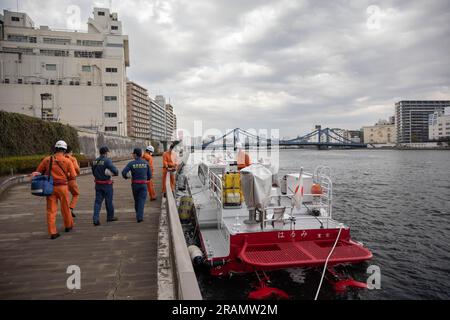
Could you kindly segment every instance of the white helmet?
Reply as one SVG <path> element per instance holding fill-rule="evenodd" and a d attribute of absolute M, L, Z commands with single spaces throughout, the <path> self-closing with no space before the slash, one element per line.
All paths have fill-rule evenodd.
<path fill-rule="evenodd" d="M 153 154 L 154 150 L 154 147 L 151 145 L 150 145 L 146 147 L 146 151 L 152 152 Z"/>
<path fill-rule="evenodd" d="M 66 150 L 67 148 L 67 143 L 65 142 L 66 141 L 60 140 L 56 142 L 55 147 L 56 148 L 60 148 Z"/>

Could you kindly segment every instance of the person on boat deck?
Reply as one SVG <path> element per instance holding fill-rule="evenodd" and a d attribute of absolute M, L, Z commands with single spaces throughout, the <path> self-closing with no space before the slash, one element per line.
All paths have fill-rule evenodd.
<path fill-rule="evenodd" d="M 56 216 L 58 208 L 58 200 L 60 201 L 61 207 L 61 212 L 64 220 L 65 232 L 71 231 L 74 225 L 69 206 L 69 201 L 68 180 L 77 175 L 74 167 L 71 161 L 65 157 L 65 152 L 67 149 L 67 145 L 65 141 L 60 140 L 56 142 L 54 149 L 54 155 L 46 157 L 42 160 L 36 170 L 42 174 L 52 175 L 53 179 L 53 193 L 49 196 L 46 197 L 47 219 L 48 232 L 51 239 L 56 239 L 61 235 L 57 232 L 56 223 Z"/>
<path fill-rule="evenodd" d="M 68 182 L 68 187 L 69 191 L 72 196 L 69 207 L 70 207 L 72 217 L 76 217 L 75 213 L 74 215 L 74 210 L 79 198 L 79 189 L 76 181 L 76 177 L 70 177 L 69 181 Z M 73 155 L 73 151 L 71 147 L 72 146 L 67 146 L 67 151 L 66 149 L 65 157 L 69 159 L 72 163 L 76 172 L 77 175 L 80 175 L 80 168 L 77 160 Z"/>
<path fill-rule="evenodd" d="M 154 151 L 154 147 L 150 145 L 148 146 L 147 146 L 145 151 L 142 157 L 145 160 L 149 163 L 152 175 L 153 177 L 154 175 L 154 170 L 153 159 L 152 155 Z M 148 194 L 150 198 L 150 201 L 153 201 L 157 199 L 157 198 L 153 182 L 153 179 L 150 179 L 147 185 L 148 190 Z"/>
<path fill-rule="evenodd" d="M 170 146 L 169 150 L 163 153 L 163 161 L 162 184 L 162 191 L 164 198 L 166 195 L 166 176 L 169 171 L 170 173 L 170 180 L 171 190 L 174 191 L 175 185 L 175 172 L 177 168 L 177 158 L 176 154 L 173 150 L 178 143 L 179 142 L 175 142 L 170 145 Z"/>
<path fill-rule="evenodd" d="M 109 148 L 105 146 L 100 148 L 100 156 L 93 163 L 92 168 L 92 172 L 95 178 L 95 197 L 93 219 L 93 223 L 96 227 L 100 225 L 99 216 L 103 200 L 105 200 L 107 215 L 107 222 L 117 221 L 118 219 L 114 217 L 113 194 L 113 182 L 110 175 L 106 173 L 108 169 L 112 175 L 117 176 L 119 172 L 117 168 L 112 163 L 111 159 L 108 158 Z"/>
<path fill-rule="evenodd" d="M 152 177 L 152 175 L 149 163 L 141 158 L 142 154 L 142 150 L 139 148 L 135 148 L 133 151 L 134 160 L 128 163 L 122 171 L 122 176 L 124 179 L 128 179 L 128 173 L 131 172 L 132 183 L 131 185 L 135 204 L 136 218 L 138 223 L 143 221 L 144 212 L 144 208 L 147 195 L 147 186 L 148 182 Z"/>
<path fill-rule="evenodd" d="M 238 170 L 240 170 L 250 165 L 251 164 L 251 160 L 250 157 L 245 151 L 241 143 L 237 143 L 236 146 L 238 152 L 237 155 L 237 160 Z"/>

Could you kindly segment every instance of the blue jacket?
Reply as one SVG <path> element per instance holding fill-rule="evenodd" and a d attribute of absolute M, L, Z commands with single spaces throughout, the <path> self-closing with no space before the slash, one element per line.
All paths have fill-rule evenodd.
<path fill-rule="evenodd" d="M 122 174 L 123 178 L 127 179 L 126 175 L 131 169 L 132 180 L 135 180 L 146 181 L 150 180 L 152 176 L 150 167 L 148 162 L 140 158 L 139 158 L 128 163 L 126 167 L 122 170 Z"/>
<path fill-rule="evenodd" d="M 113 174 L 117 176 L 119 172 L 117 168 L 115 167 L 110 159 L 104 156 L 99 156 L 93 163 L 92 168 L 92 172 L 96 180 L 100 180 L 102 181 L 109 180 L 112 178 L 109 176 L 105 175 L 105 169 L 109 169 Z"/>

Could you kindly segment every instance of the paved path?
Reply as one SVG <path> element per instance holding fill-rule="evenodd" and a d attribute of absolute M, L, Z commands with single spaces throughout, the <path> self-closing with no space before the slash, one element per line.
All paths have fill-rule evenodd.
<path fill-rule="evenodd" d="M 61 215 L 58 213 L 57 226 L 61 235 L 58 239 L 49 240 L 46 229 L 45 198 L 32 196 L 29 191 L 29 184 L 15 186 L 5 193 L 0 200 L 0 299 L 157 299 L 157 245 L 161 198 L 161 157 L 155 157 L 155 165 L 156 171 L 154 183 L 158 194 L 158 201 L 151 202 L 147 199 L 143 223 L 136 223 L 130 182 L 118 177 L 114 177 L 114 202 L 116 215 L 120 221 L 106 223 L 106 213 L 103 205 L 101 216 L 101 226 L 95 228 L 92 223 L 92 211 L 94 199 L 93 177 L 89 174 L 78 178 L 81 195 L 76 211 L 75 226 L 73 232 L 65 233 Z M 81 270 L 81 290 L 67 290 L 66 281 L 69 276 L 66 272 L 69 265 L 78 265 Z M 121 171 L 127 162 L 120 162 L 115 164 Z"/>

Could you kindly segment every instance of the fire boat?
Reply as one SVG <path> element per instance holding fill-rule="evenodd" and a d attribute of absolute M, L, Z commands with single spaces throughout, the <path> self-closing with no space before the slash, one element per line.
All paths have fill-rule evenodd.
<path fill-rule="evenodd" d="M 333 219 L 332 205 L 333 187 L 330 167 L 318 166 L 311 174 L 300 169 L 297 173 L 286 174 L 279 182 L 269 163 L 256 163 L 238 171 L 236 162 L 232 157 L 225 159 L 209 153 L 199 161 L 185 162 L 178 175 L 176 191 L 180 218 L 183 224 L 193 226 L 194 237 L 186 238 L 190 254 L 194 265 L 202 264 L 208 266 L 212 276 L 229 276 L 236 273 L 255 273 L 258 280 L 255 290 L 250 292 L 248 299 L 286 299 L 290 296 L 280 288 L 270 287 L 270 279 L 266 272 L 276 270 L 290 268 L 318 268 L 322 275 L 316 298 L 324 279 L 332 285 L 336 292 L 343 292 L 350 288 L 366 288 L 367 284 L 355 280 L 347 275 L 340 274 L 334 267 L 341 264 L 356 264 L 372 259 L 372 253 L 360 243 L 351 239 L 349 227 Z"/>

